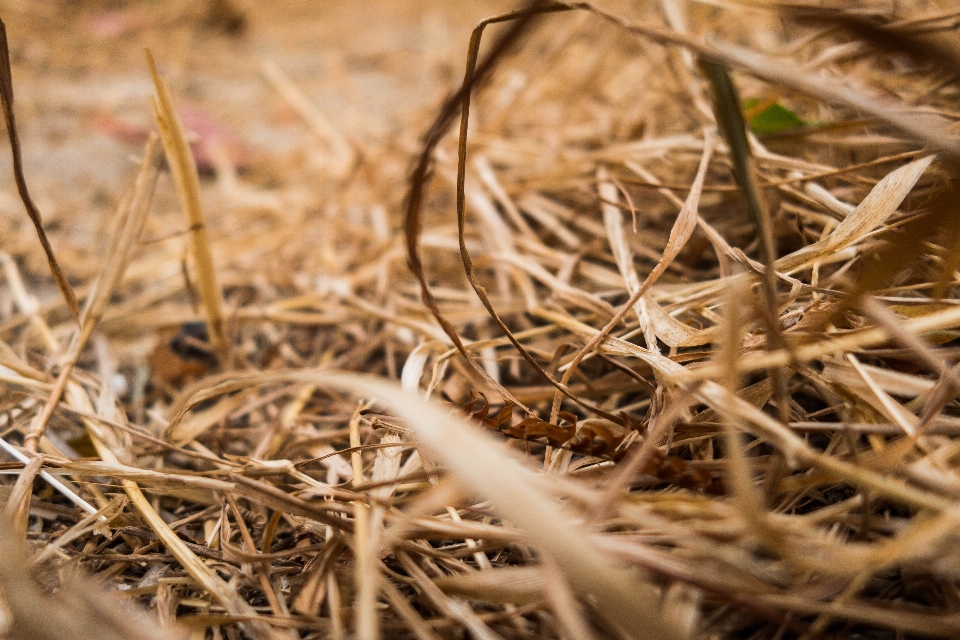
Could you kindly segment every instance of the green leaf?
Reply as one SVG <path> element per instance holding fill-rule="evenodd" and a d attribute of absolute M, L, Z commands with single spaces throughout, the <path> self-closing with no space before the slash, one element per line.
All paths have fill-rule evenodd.
<path fill-rule="evenodd" d="M 756 134 L 765 134 L 778 133 L 799 128 L 807 123 L 796 114 L 776 101 L 763 101 L 752 98 L 744 101 L 744 109 L 750 129 Z"/>

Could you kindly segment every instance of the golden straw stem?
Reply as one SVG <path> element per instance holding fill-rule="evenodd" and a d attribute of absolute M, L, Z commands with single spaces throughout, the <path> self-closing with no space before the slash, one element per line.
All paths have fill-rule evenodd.
<path fill-rule="evenodd" d="M 199 180 L 195 161 L 186 137 L 184 128 L 174 109 L 168 85 L 158 73 L 151 53 L 147 48 L 146 56 L 157 94 L 152 104 L 166 155 L 181 203 L 189 225 L 190 248 L 196 271 L 199 292 L 208 327 L 211 344 L 223 363 L 228 354 L 228 343 L 225 336 L 223 311 L 222 292 L 218 283 L 199 195 Z"/>

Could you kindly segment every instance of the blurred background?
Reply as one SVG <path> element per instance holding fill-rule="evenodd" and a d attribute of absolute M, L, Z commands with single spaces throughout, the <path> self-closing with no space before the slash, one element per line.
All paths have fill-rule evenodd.
<path fill-rule="evenodd" d="M 164 0 L 145 2 L 19 0 L 0 3 L 0 14 L 6 22 L 13 69 L 17 115 L 28 182 L 60 251 L 69 251 L 74 261 L 71 279 L 85 279 L 87 258 L 96 256 L 105 212 L 113 212 L 126 187 L 148 132 L 154 128 L 150 100 L 153 89 L 143 50 L 151 49 L 161 72 L 171 84 L 183 122 L 194 136 L 194 150 L 207 192 L 214 184 L 215 146 L 250 185 L 271 186 L 296 182 L 317 193 L 328 179 L 343 178 L 343 138 L 354 152 L 375 153 L 390 145 L 414 143 L 422 133 L 423 122 L 461 75 L 468 33 L 479 19 L 510 6 L 504 1 L 451 2 L 422 0 L 339 2 L 212 0 Z M 13 185 L 8 152 L 0 155 L 0 213 L 15 232 L 26 220 Z M 6 236 L 5 250 L 32 263 L 40 254 L 15 242 L 21 235 Z M 159 187 L 160 202 L 170 189 Z"/>

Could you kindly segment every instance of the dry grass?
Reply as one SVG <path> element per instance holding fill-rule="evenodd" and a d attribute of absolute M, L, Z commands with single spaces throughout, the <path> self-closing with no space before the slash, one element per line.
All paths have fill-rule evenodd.
<path fill-rule="evenodd" d="M 922 0 L 850 13 L 758 2 L 544 3 L 490 21 L 470 39 L 452 12 L 411 1 L 408 11 L 422 11 L 423 48 L 388 50 L 372 61 L 385 75 L 418 72 L 422 85 L 354 94 L 359 104 L 419 99 L 424 109 L 396 109 L 395 127 L 357 110 L 332 113 L 316 103 L 292 60 L 249 46 L 290 15 L 211 1 L 210 12 L 173 1 L 116 11 L 92 2 L 58 18 L 46 2 L 26 3 L 8 26 L 15 91 L 31 50 L 21 43 L 52 22 L 121 20 L 152 49 L 156 65 L 118 54 L 109 62 L 75 30 L 63 36 L 90 57 L 51 63 L 61 71 L 89 59 L 116 74 L 133 73 L 151 92 L 162 145 L 151 135 L 125 194 L 51 193 L 56 176 L 24 163 L 58 263 L 81 301 L 78 326 L 11 185 L 1 193 L 3 282 L 0 288 L 0 437 L 7 453 L 0 482 L 0 637 L 23 638 L 764 638 L 960 636 L 960 368 L 960 307 L 957 298 L 960 228 L 953 220 L 958 181 L 956 13 Z M 300 134 L 285 148 L 277 135 L 253 153 L 189 113 L 190 73 L 205 70 L 184 53 L 198 37 L 202 51 L 240 51 L 230 72 L 262 85 L 247 125 L 276 113 Z M 771 106 L 792 111 L 803 125 L 761 133 L 756 115 Z M 372 63 L 361 58 L 325 76 L 346 86 Z M 464 83 L 443 100 L 453 66 L 468 59 Z M 362 23 L 345 21 L 339 30 L 360 38 Z M 115 205 L 98 224 L 75 200 L 93 211 Z M 144 99 L 144 140 L 152 117 Z"/>

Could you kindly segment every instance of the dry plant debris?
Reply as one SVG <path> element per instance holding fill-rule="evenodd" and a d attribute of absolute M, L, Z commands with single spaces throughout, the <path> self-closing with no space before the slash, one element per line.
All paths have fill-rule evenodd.
<path fill-rule="evenodd" d="M 10 137 L 27 155 L 36 135 L 17 136 L 12 124 L 36 121 L 48 97 L 22 71 L 39 53 L 25 44 L 49 24 L 74 25 L 59 36 L 87 58 L 45 61 L 56 71 L 87 63 L 139 78 L 142 104 L 119 115 L 104 104 L 78 107 L 121 146 L 146 144 L 122 194 L 82 189 L 58 202 L 55 173 L 16 158 L 16 179 L 33 223 L 8 181 L 0 193 L 3 281 L 0 287 L 0 466 L 0 638 L 43 638 L 883 638 L 960 636 L 960 305 L 960 226 L 954 221 L 960 166 L 957 11 L 931 0 L 829 7 L 769 2 L 537 2 L 503 14 L 501 3 L 479 3 L 491 16 L 468 37 L 449 7 L 400 2 L 391 11 L 420 13 L 421 49 L 404 45 L 329 65 L 323 76 L 345 87 L 373 66 L 387 75 L 416 69 L 421 85 L 353 92 L 357 105 L 430 95 L 391 126 L 360 109 L 331 112 L 312 98 L 306 72 L 249 44 L 299 15 L 284 2 L 265 10 L 230 0 L 171 2 L 148 5 L 79 2 L 66 17 L 50 2 L 27 2 L 5 13 L 13 82 L 1 82 Z M 247 116 L 301 128 L 295 144 L 270 129 L 259 147 L 212 116 L 190 74 L 219 72 L 185 57 L 190 46 L 241 52 L 228 72 L 262 87 Z M 142 40 L 154 57 L 106 60 L 96 38 Z"/>

